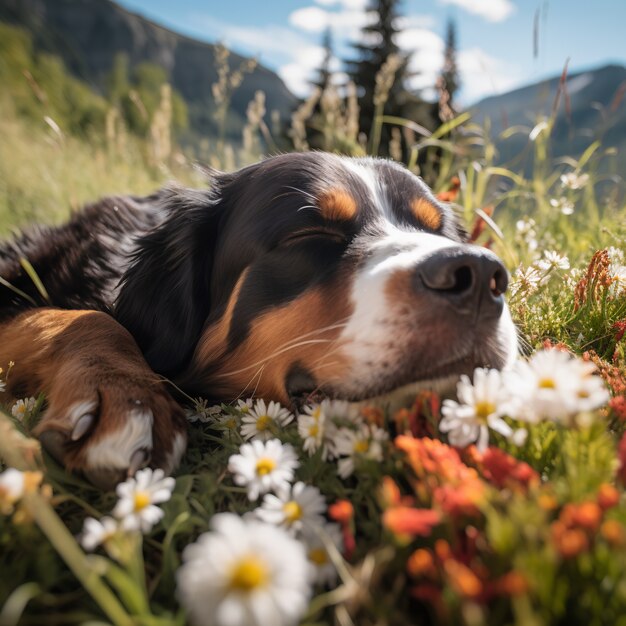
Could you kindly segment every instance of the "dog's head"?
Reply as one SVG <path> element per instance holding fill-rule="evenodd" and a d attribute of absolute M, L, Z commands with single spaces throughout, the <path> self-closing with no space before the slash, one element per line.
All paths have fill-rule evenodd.
<path fill-rule="evenodd" d="M 293 397 L 316 390 L 334 397 L 357 400 L 449 381 L 480 366 L 503 367 L 517 354 L 516 334 L 503 295 L 507 287 L 507 271 L 491 251 L 469 244 L 453 212 L 436 200 L 424 183 L 401 166 L 387 160 L 346 158 L 322 153 L 280 155 L 231 174 L 217 174 L 210 191 L 172 190 L 162 192 L 158 200 L 169 213 L 163 224 L 143 239 L 134 262 L 126 274 L 117 305 L 117 318 L 133 333 L 152 368 L 177 380 L 187 390 L 225 400 L 252 395 L 288 402 Z"/>

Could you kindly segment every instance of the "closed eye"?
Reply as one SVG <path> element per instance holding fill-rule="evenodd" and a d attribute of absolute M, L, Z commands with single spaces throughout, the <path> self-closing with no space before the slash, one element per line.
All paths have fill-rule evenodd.
<path fill-rule="evenodd" d="M 297 243 L 308 240 L 318 239 L 323 239 L 327 241 L 333 241 L 339 243 L 346 243 L 348 239 L 346 234 L 338 230 L 323 228 L 310 228 L 294 232 L 283 238 L 281 242 L 282 245 L 288 245 Z"/>

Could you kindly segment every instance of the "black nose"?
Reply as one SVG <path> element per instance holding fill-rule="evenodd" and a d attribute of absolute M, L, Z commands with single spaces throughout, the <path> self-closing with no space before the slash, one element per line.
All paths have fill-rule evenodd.
<path fill-rule="evenodd" d="M 508 273 L 500 261 L 492 252 L 481 248 L 455 247 L 441 250 L 422 262 L 417 270 L 418 288 L 441 296 L 461 314 L 499 317 L 502 312 L 504 304 L 503 294 L 508 286 Z"/>

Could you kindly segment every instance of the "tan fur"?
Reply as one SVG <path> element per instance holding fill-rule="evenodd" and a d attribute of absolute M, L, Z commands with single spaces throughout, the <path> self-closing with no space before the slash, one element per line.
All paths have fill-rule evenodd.
<path fill-rule="evenodd" d="M 86 460 L 87 447 L 122 426 L 128 412 L 138 407 L 151 410 L 154 418 L 152 464 L 160 465 L 169 451 L 176 433 L 184 432 L 185 424 L 181 409 L 170 396 L 161 380 L 150 369 L 131 335 L 108 314 L 92 311 L 74 311 L 42 308 L 30 310 L 0 325 L 0 366 L 6 369 L 9 362 L 14 362 L 7 381 L 7 391 L 0 395 L 2 401 L 44 393 L 48 406 L 35 434 L 54 429 L 68 436 L 73 426 L 69 418 L 72 408 L 81 403 L 92 402 L 96 404 L 97 423 L 91 434 L 77 442 L 68 442 L 64 462 L 68 468 L 82 468 Z"/>
<path fill-rule="evenodd" d="M 319 384 L 331 382 L 341 376 L 348 365 L 337 342 L 342 326 L 352 313 L 352 306 L 348 299 L 349 281 L 344 278 L 335 285 L 309 291 L 291 302 L 273 309 L 258 317 L 251 326 L 249 336 L 231 352 L 226 351 L 226 342 L 232 314 L 242 280 L 238 283 L 222 320 L 205 331 L 194 357 L 195 369 L 203 371 L 218 363 L 219 369 L 208 381 L 213 392 L 226 400 L 253 395 L 288 403 L 289 399 L 284 386 L 285 378 L 291 367 L 297 360 L 314 375 Z M 306 355 L 304 359 L 296 359 L 297 354 Z"/>
<path fill-rule="evenodd" d="M 318 198 L 318 204 L 324 218 L 330 221 L 347 221 L 354 218 L 357 212 L 357 203 L 354 197 L 348 192 L 340 188 L 333 188 L 320 194 Z"/>
<path fill-rule="evenodd" d="M 422 224 L 431 229 L 436 230 L 441 226 L 442 219 L 440 209 L 426 198 L 422 197 L 417 197 L 411 203 L 411 209 L 414 215 Z"/>

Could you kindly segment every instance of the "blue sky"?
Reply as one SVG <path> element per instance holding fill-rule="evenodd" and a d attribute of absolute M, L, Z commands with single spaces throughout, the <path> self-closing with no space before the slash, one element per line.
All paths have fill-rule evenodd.
<path fill-rule="evenodd" d="M 623 32 L 626 21 L 626 3 L 622 0 L 474 0 L 405 0 L 401 5 L 404 18 L 402 39 L 397 43 L 412 54 L 413 69 L 421 73 L 414 79 L 416 88 L 428 88 L 441 66 L 446 21 L 450 16 L 456 20 L 459 40 L 459 60 L 463 85 L 460 100 L 468 104 L 488 95 L 505 91 L 561 72 L 566 59 L 570 57 L 570 72 L 614 62 L 626 64 L 626 44 Z M 209 42 L 221 41 L 239 53 L 258 57 L 262 63 L 278 72 L 292 90 L 299 95 L 306 95 L 309 79 L 322 58 L 321 37 L 326 26 L 331 25 L 338 57 L 349 58 L 352 53 L 350 42 L 358 38 L 368 0 L 224 0 L 118 0 L 124 6 L 178 32 Z M 538 56 L 533 55 L 533 24 L 537 10 L 539 14 Z"/>

